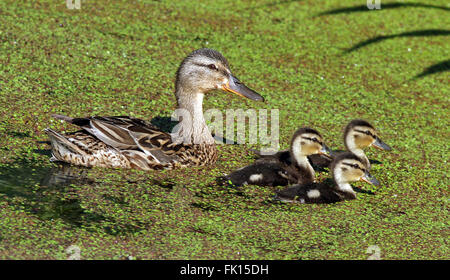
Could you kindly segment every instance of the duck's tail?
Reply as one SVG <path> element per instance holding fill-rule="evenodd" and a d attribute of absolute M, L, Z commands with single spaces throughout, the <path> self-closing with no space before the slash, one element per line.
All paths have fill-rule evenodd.
<path fill-rule="evenodd" d="M 67 155 L 71 154 L 86 155 L 86 152 L 81 149 L 76 145 L 67 139 L 66 137 L 51 129 L 48 128 L 44 130 L 49 136 L 52 147 L 52 158 L 49 160 L 56 161 L 67 161 Z"/>
<path fill-rule="evenodd" d="M 75 119 L 68 116 L 57 114 L 52 114 L 51 116 L 54 118 L 65 121 L 71 123 L 73 123 L 73 119 Z"/>

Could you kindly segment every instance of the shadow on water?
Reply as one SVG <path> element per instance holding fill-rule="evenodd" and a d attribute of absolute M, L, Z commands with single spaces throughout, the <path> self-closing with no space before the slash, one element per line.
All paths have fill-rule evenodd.
<path fill-rule="evenodd" d="M 27 132 L 13 131 L 12 131 L 7 131 L 6 133 L 8 136 L 22 138 L 28 138 L 32 136 Z"/>
<path fill-rule="evenodd" d="M 34 216 L 44 221 L 58 219 L 73 227 L 83 227 L 87 230 L 102 230 L 108 234 L 113 235 L 120 235 L 137 232 L 143 229 L 144 225 L 137 222 L 130 223 L 117 220 L 105 214 L 101 214 L 90 211 L 86 211 L 80 204 L 83 197 L 77 196 L 76 187 L 84 185 L 91 185 L 100 183 L 87 177 L 88 173 L 90 169 L 86 168 L 73 166 L 63 163 L 59 163 L 54 167 L 43 166 L 37 162 L 31 162 L 27 160 L 18 160 L 13 163 L 0 168 L 0 194 L 3 194 L 0 199 L 8 201 L 9 205 L 17 207 Z M 120 204 L 119 200 L 116 204 Z"/>
<path fill-rule="evenodd" d="M 283 0 L 279 1 L 275 1 L 265 4 L 257 6 L 246 8 L 249 9 L 255 9 L 271 7 L 285 5 L 283 4 L 288 4 L 296 2 L 300 2 L 303 0 Z"/>
<path fill-rule="evenodd" d="M 389 39 L 405 37 L 419 37 L 442 36 L 446 36 L 450 35 L 450 30 L 436 29 L 429 29 L 425 30 L 419 30 L 390 35 L 377 36 L 373 38 L 366 40 L 356 44 L 350 48 L 346 50 L 345 49 L 345 53 L 349 53 L 357 50 L 363 47 Z"/>
<path fill-rule="evenodd" d="M 370 164 L 373 164 L 371 165 L 376 164 L 382 164 L 382 162 L 378 160 L 373 159 L 369 159 Z"/>
<path fill-rule="evenodd" d="M 450 60 L 446 60 L 435 64 L 428 67 L 421 73 L 414 77 L 415 79 L 424 77 L 430 75 L 442 72 L 450 71 Z"/>
<path fill-rule="evenodd" d="M 443 6 L 434 5 L 430 4 L 419 3 L 415 3 L 411 2 L 412 3 L 391 3 L 381 4 L 381 10 L 395 9 L 402 8 L 422 8 L 439 9 L 445 11 L 450 11 L 450 8 Z M 360 6 L 347 7 L 330 10 L 321 13 L 316 16 L 343 14 L 359 12 L 371 12 L 375 11 L 370 9 L 365 5 L 358 5 Z"/>
<path fill-rule="evenodd" d="M 151 124 L 157 127 L 163 131 L 167 133 L 171 133 L 172 132 L 174 127 L 178 124 L 178 121 L 174 121 L 170 118 L 172 117 L 164 117 L 159 116 L 152 118 L 151 123 Z"/>
<path fill-rule="evenodd" d="M 355 192 L 360 193 L 368 194 L 371 195 L 375 195 L 375 193 L 373 191 L 360 188 L 361 187 L 352 186 L 352 188 L 353 188 Z"/>
<path fill-rule="evenodd" d="M 2 167 L 0 171 L 0 192 L 12 201 L 16 198 L 20 198 L 20 204 L 26 211 L 35 215 L 44 220 L 53 219 L 61 219 L 67 223 L 75 226 L 79 226 L 85 222 L 98 221 L 104 218 L 100 215 L 91 213 L 87 213 L 81 208 L 79 199 L 64 199 L 62 194 L 70 190 L 72 184 L 91 184 L 95 182 L 84 177 L 88 169 L 74 167 L 64 164 L 59 165 L 56 167 L 44 167 L 28 162 L 24 161 L 22 162 L 16 162 L 10 166 Z"/>

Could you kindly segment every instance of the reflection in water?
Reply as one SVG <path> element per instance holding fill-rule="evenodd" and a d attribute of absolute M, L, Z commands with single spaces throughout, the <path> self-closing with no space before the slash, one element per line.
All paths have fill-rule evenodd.
<path fill-rule="evenodd" d="M 123 220 L 117 220 L 114 216 L 104 212 L 96 213 L 91 210 L 87 211 L 79 204 L 84 197 L 76 190 L 86 184 L 92 185 L 98 183 L 94 180 L 88 178 L 89 168 L 73 166 L 63 163 L 55 167 L 47 167 L 38 162 L 24 160 L 20 160 L 8 165 L 0 167 L 0 200 L 7 201 L 10 206 L 19 208 L 25 210 L 26 212 L 43 220 L 48 220 L 59 219 L 68 225 L 74 227 L 82 227 L 87 230 L 97 231 L 100 230 L 112 235 L 121 235 L 140 231 L 146 227 L 146 224 L 138 220 L 129 219 Z M 104 198 L 113 201 L 116 205 L 112 207 L 120 207 L 124 203 L 116 200 L 116 197 L 106 197 Z M 87 199 L 84 203 L 89 203 L 89 199 Z M 170 184 L 166 187 L 171 188 Z"/>
<path fill-rule="evenodd" d="M 10 205 L 18 205 L 26 211 L 35 215 L 42 219 L 52 219 L 59 218 L 70 224 L 78 226 L 85 221 L 98 221 L 104 218 L 100 215 L 91 213 L 87 213 L 80 207 L 79 199 L 64 199 L 64 194 L 71 189 L 70 185 L 75 184 L 91 184 L 95 181 L 86 178 L 89 169 L 62 164 L 56 167 L 43 167 L 36 163 L 24 162 L 18 162 L 0 169 L 0 193 L 5 195 Z"/>
<path fill-rule="evenodd" d="M 54 187 L 63 186 L 67 186 L 67 185 L 79 183 L 84 184 L 91 184 L 96 181 L 87 178 L 87 173 L 89 169 L 81 167 L 73 166 L 63 163 L 57 167 L 52 168 L 50 171 L 45 174 L 40 183 L 41 186 Z"/>
<path fill-rule="evenodd" d="M 6 194 L 8 196 L 22 196 L 27 197 L 32 195 L 32 186 L 36 186 L 56 188 L 78 183 L 84 184 L 86 183 L 90 184 L 95 182 L 87 178 L 88 169 L 80 167 L 72 166 L 62 163 L 56 167 L 43 167 L 24 163 L 26 164 L 13 165 L 0 168 L 0 193 Z"/>

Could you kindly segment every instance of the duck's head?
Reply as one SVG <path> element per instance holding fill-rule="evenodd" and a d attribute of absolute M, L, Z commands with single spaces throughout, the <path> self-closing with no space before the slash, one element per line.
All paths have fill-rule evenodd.
<path fill-rule="evenodd" d="M 220 52 L 211 49 L 203 48 L 194 51 L 185 58 L 178 69 L 176 79 L 176 91 L 177 99 L 185 97 L 181 95 L 201 95 L 213 90 L 218 89 L 237 94 L 237 95 L 257 101 L 264 101 L 263 97 L 240 82 L 232 73 L 227 60 Z"/>
<path fill-rule="evenodd" d="M 363 149 L 372 146 L 381 150 L 391 151 L 391 147 L 389 146 L 380 139 L 375 128 L 371 124 L 366 121 L 362 120 L 353 120 L 345 127 L 344 137 L 344 141 L 347 149 L 351 151 L 354 149 Z"/>
<path fill-rule="evenodd" d="M 352 182 L 360 181 L 364 181 L 370 184 L 378 186 L 380 185 L 379 181 L 374 177 L 370 174 L 367 168 L 362 160 L 354 154 L 350 152 L 346 152 L 338 155 L 333 161 L 331 166 L 332 174 L 337 186 L 341 186 L 346 185 Z"/>
<path fill-rule="evenodd" d="M 330 157 L 330 150 L 323 142 L 322 137 L 319 132 L 311 128 L 305 127 L 297 130 L 294 134 L 291 141 L 291 152 L 294 156 L 297 159 L 301 157 L 305 157 L 314 154 L 322 154 Z"/>

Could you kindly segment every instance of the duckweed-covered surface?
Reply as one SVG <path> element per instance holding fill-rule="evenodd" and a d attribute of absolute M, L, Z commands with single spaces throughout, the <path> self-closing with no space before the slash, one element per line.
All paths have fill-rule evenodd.
<path fill-rule="evenodd" d="M 65 259 L 75 252 L 66 249 L 72 245 L 78 246 L 83 259 L 368 259 L 368 246 L 378 246 L 382 259 L 449 259 L 449 179 L 448 172 L 449 146 L 449 6 L 446 0 L 414 1 L 382 1 L 382 10 L 368 10 L 364 0 L 242 1 L 81 1 L 81 10 L 68 10 L 64 1 L 24 1 L 2 0 L 0 8 L 0 259 Z M 75 128 L 50 118 L 52 112 L 76 116 L 99 115 L 127 115 L 162 122 L 171 114 L 176 105 L 173 94 L 174 73 L 183 57 L 200 46 L 220 50 L 228 59 L 236 75 L 266 98 L 266 103 L 257 103 L 221 92 L 211 93 L 205 100 L 205 109 L 280 109 L 280 146 L 287 147 L 291 135 L 299 126 L 311 126 L 321 131 L 330 147 L 343 149 L 342 128 L 351 118 L 367 119 L 378 129 L 383 140 L 395 149 L 391 152 L 367 151 L 370 158 L 382 162 L 373 166 L 373 173 L 383 185 L 377 188 L 356 182 L 355 186 L 371 190 L 376 194 L 358 193 L 357 200 L 331 205 L 294 205 L 271 202 L 274 189 L 250 185 L 240 189 L 225 188 L 216 184 L 216 177 L 249 163 L 254 159 L 249 149 L 260 145 L 219 145 L 219 161 L 214 166 L 173 171 L 144 172 L 129 170 L 62 168 L 50 162 L 44 129 L 71 130 Z M 327 179 L 328 173 L 318 173 L 319 180 Z M 73 177 L 63 184 L 62 177 Z"/>

